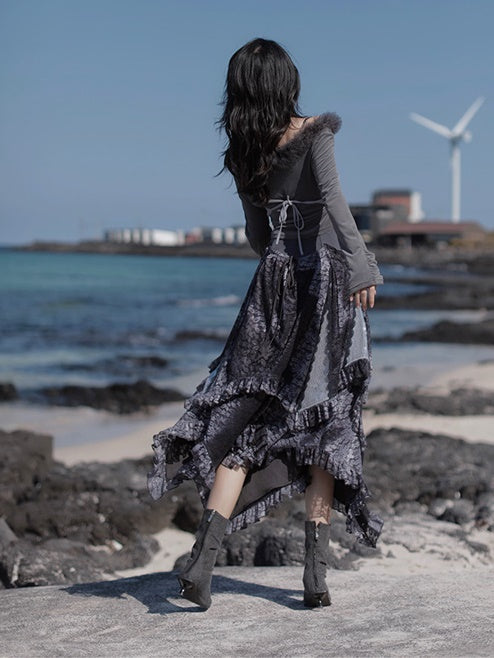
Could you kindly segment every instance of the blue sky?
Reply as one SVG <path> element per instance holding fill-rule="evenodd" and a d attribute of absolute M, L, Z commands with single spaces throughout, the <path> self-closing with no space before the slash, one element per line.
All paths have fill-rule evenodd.
<path fill-rule="evenodd" d="M 229 57 L 244 43 L 257 36 L 276 40 L 288 50 L 301 73 L 301 111 L 310 115 L 333 110 L 342 117 L 342 127 L 336 138 L 336 158 L 343 190 L 349 203 L 367 203 L 375 188 L 406 187 L 420 192 L 427 218 L 447 219 L 450 214 L 449 148 L 446 140 L 409 120 L 411 110 L 452 127 L 478 95 L 487 99 L 470 125 L 474 140 L 462 146 L 462 216 L 494 229 L 493 187 L 494 161 L 494 49 L 493 45 L 494 3 L 487 0 L 388 0 L 264 1 L 54 0 L 0 0 L 0 244 L 16 244 L 38 239 L 76 240 L 101 236 L 104 228 L 131 226 L 186 228 L 199 225 L 224 226 L 244 221 L 230 174 L 214 177 L 222 165 L 220 155 L 226 140 L 213 123 L 220 117 L 220 103 Z"/>

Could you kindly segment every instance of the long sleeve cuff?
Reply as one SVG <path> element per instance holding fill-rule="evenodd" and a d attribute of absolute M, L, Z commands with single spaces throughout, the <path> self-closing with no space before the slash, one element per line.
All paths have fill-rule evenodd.
<path fill-rule="evenodd" d="M 383 278 L 380 272 L 374 255 L 368 250 L 344 196 L 342 192 L 334 155 L 334 134 L 329 127 L 324 127 L 312 144 L 311 166 L 328 214 L 337 235 L 340 247 L 345 255 L 349 268 L 349 283 L 348 290 L 349 294 L 371 285 L 377 285 L 383 283 Z"/>

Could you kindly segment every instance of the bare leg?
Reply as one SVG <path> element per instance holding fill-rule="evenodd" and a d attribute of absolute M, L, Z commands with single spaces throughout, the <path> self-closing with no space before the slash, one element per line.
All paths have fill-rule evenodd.
<path fill-rule="evenodd" d="M 334 492 L 334 476 L 330 474 L 326 471 L 315 465 L 309 466 L 312 477 L 311 484 L 306 488 L 305 495 L 305 503 L 307 520 L 329 524 Z"/>
<path fill-rule="evenodd" d="M 208 499 L 207 508 L 216 510 L 223 516 L 229 519 L 237 502 L 246 476 L 248 471 L 245 467 L 240 467 L 233 469 L 228 468 L 220 464 L 216 470 L 215 480 Z"/>

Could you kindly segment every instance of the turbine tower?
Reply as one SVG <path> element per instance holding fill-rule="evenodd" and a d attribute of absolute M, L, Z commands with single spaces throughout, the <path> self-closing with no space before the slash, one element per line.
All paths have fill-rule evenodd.
<path fill-rule="evenodd" d="M 415 113 L 410 113 L 410 118 L 420 124 L 449 139 L 451 148 L 450 157 L 450 164 L 452 171 L 452 184 L 451 213 L 452 221 L 456 223 L 460 221 L 460 192 L 461 188 L 460 179 L 461 175 L 460 162 L 460 143 L 463 139 L 466 143 L 471 141 L 472 135 L 466 128 L 485 100 L 483 97 L 479 97 L 470 107 L 452 129 L 446 127 L 427 118 Z"/>

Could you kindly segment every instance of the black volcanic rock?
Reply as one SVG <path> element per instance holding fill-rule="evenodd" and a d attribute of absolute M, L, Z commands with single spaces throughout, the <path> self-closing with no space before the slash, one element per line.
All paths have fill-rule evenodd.
<path fill-rule="evenodd" d="M 94 462 L 78 464 L 72 467 L 56 462 L 48 473 L 39 481 L 36 488 L 17 489 L 16 496 L 0 509 L 13 531 L 19 536 L 30 536 L 36 538 L 62 537 L 95 545 L 114 540 L 122 542 L 137 532 L 145 534 L 154 533 L 172 524 L 189 529 L 197 515 L 197 501 L 193 495 L 194 483 L 184 483 L 178 496 L 171 492 L 158 501 L 153 501 L 147 492 L 146 473 L 151 467 L 151 458 L 140 460 L 124 460 L 110 464 L 105 464 Z"/>
<path fill-rule="evenodd" d="M 494 345 L 494 319 L 486 319 L 478 322 L 470 322 L 460 323 L 448 320 L 441 320 L 427 328 L 404 332 L 400 338 L 401 341 L 419 341 L 449 343 L 474 344 Z"/>
<path fill-rule="evenodd" d="M 88 371 L 97 371 L 101 370 L 105 372 L 121 372 L 126 373 L 136 369 L 162 369 L 169 365 L 169 360 L 161 356 L 152 354 L 146 355 L 118 354 L 115 357 L 102 359 L 95 362 L 85 362 L 60 364 L 60 368 L 67 371 L 77 371 L 81 370 Z"/>
<path fill-rule="evenodd" d="M 146 380 L 139 380 L 133 383 L 115 383 L 104 387 L 90 386 L 68 385 L 57 387 L 44 387 L 38 392 L 47 403 L 65 406 L 88 406 L 98 409 L 104 409 L 115 413 L 124 414 L 148 409 L 148 407 L 172 401 L 180 401 L 184 399 L 184 395 L 178 391 L 171 389 L 161 389 L 154 386 Z"/>
<path fill-rule="evenodd" d="M 19 398 L 18 393 L 16 388 L 14 384 L 10 382 L 0 382 L 0 401 L 8 401 Z"/>
<path fill-rule="evenodd" d="M 160 356 L 151 354 L 152 355 L 123 355 L 117 358 L 125 360 L 124 361 L 139 367 L 143 367 L 162 368 L 168 366 L 169 360 Z"/>
<path fill-rule="evenodd" d="M 177 341 L 204 339 L 223 342 L 228 335 L 223 331 L 216 332 L 215 331 L 193 330 L 181 330 L 175 333 L 174 339 Z"/>
<path fill-rule="evenodd" d="M 25 500 L 26 496 L 36 496 L 40 489 L 41 484 L 53 467 L 52 451 L 53 447 L 53 438 L 49 435 L 36 434 L 30 431 L 18 430 L 7 432 L 0 430 L 0 515 L 7 515 L 16 508 L 20 501 Z"/>
<path fill-rule="evenodd" d="M 494 414 L 494 397 L 492 392 L 480 389 L 462 388 L 453 389 L 448 395 L 439 395 L 403 387 L 397 387 L 385 393 L 370 394 L 366 407 L 377 413 L 427 413 L 435 415 L 448 415 L 452 416 Z"/>
<path fill-rule="evenodd" d="M 11 432 L 0 431 L 0 579 L 5 587 L 72 582 L 83 582 L 88 579 L 100 579 L 104 573 L 145 565 L 158 548 L 156 540 L 149 535 L 173 524 L 188 530 L 198 521 L 200 501 L 194 482 L 183 483 L 178 491 L 168 492 L 160 501 L 154 501 L 148 494 L 146 476 L 152 465 L 152 456 L 138 460 L 124 460 L 110 464 L 90 462 L 69 467 L 52 459 L 52 437 L 21 430 Z"/>
<path fill-rule="evenodd" d="M 474 519 L 482 494 L 494 491 L 494 445 L 473 443 L 443 435 L 392 427 L 388 429 L 378 428 L 369 433 L 364 466 L 368 485 L 373 497 L 374 504 L 380 509 L 392 512 L 398 503 L 415 501 L 428 506 L 438 498 L 453 501 L 464 499 L 473 503 L 470 521 Z"/>
<path fill-rule="evenodd" d="M 152 456 L 108 464 L 88 462 L 69 467 L 51 458 L 51 437 L 20 431 L 0 433 L 0 580 L 5 587 L 85 581 L 101 578 L 112 571 L 146 564 L 158 546 L 151 534 L 172 525 L 194 533 L 204 511 L 195 484 L 188 480 L 156 501 L 152 500 L 147 490 L 147 472 L 152 468 Z M 368 435 L 364 471 L 372 497 L 368 505 L 383 517 L 389 541 L 401 543 L 411 551 L 426 540 L 417 538 L 421 528 L 440 523 L 436 538 L 445 531 L 473 553 L 481 553 L 489 560 L 489 550 L 484 544 L 470 540 L 469 531 L 478 527 L 494 532 L 494 446 L 470 443 L 446 436 L 411 430 L 378 428 Z M 305 504 L 302 493 L 271 509 L 264 521 L 227 536 L 218 555 L 218 564 L 285 565 L 303 564 Z M 355 569 L 359 557 L 380 557 L 387 543 L 383 541 L 376 549 L 358 544 L 354 536 L 346 531 L 346 517 L 333 511 L 331 519 L 331 566 L 340 569 Z M 187 559 L 185 554 L 177 561 L 176 566 Z M 401 523 L 406 535 L 400 538 Z"/>
<path fill-rule="evenodd" d="M 152 537 L 137 535 L 121 546 L 116 543 L 97 547 L 64 538 L 53 538 L 34 543 L 25 539 L 18 539 L 8 542 L 2 542 L 0 536 L 0 579 L 6 588 L 58 584 L 67 584 L 87 582 L 91 580 L 101 580 L 103 574 L 112 573 L 116 570 L 132 568 L 146 564 L 159 547 L 158 542 Z"/>

